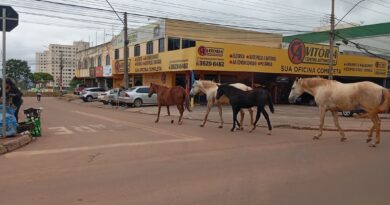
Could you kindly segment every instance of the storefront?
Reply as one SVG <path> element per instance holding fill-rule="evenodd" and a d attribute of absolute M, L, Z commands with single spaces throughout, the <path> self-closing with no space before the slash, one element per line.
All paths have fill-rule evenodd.
<path fill-rule="evenodd" d="M 184 86 L 189 92 L 190 86 L 191 72 L 194 72 L 196 79 L 213 80 L 220 83 L 231 83 L 240 82 L 253 87 L 260 86 L 265 86 L 271 90 L 275 102 L 282 102 L 290 88 L 292 80 L 296 77 L 321 76 L 325 76 L 329 75 L 328 60 L 330 54 L 327 46 L 314 44 L 305 44 L 298 39 L 290 44 L 289 49 L 283 49 L 223 43 L 216 43 L 201 41 L 197 41 L 195 47 L 130 58 L 129 63 L 129 74 L 131 81 L 131 85 L 137 84 L 148 85 L 152 82 L 163 84 L 169 87 L 177 85 Z M 387 69 L 388 65 L 387 61 L 377 58 L 358 56 L 340 54 L 337 48 L 333 54 L 334 58 L 333 74 L 337 80 L 344 82 L 370 80 L 381 84 L 387 76 Z M 113 73 L 114 86 L 123 85 L 123 61 L 116 61 Z"/>

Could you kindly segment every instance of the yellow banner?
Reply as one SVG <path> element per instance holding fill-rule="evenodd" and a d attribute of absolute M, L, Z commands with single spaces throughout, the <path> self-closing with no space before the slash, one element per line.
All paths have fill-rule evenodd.
<path fill-rule="evenodd" d="M 326 51 L 326 46 L 322 47 L 318 45 L 309 44 L 306 48 L 311 48 L 313 53 L 297 55 L 290 55 L 288 49 L 279 49 L 251 46 L 219 43 L 201 42 L 197 41 L 197 53 L 195 70 L 237 71 L 248 72 L 280 73 L 284 74 L 321 75 L 328 75 L 329 69 L 328 62 L 325 56 L 329 56 L 329 51 Z M 333 71 L 334 75 L 343 76 L 377 77 L 382 78 L 387 78 L 387 61 L 381 59 L 361 56 L 339 55 L 336 48 L 334 55 L 336 57 Z M 304 63 L 309 60 L 312 63 Z M 320 48 L 324 51 L 319 52 Z M 306 52 L 305 48 L 304 50 L 300 52 Z"/>
<path fill-rule="evenodd" d="M 166 72 L 193 70 L 222 71 L 251 72 L 309 75 L 316 76 L 329 74 L 328 58 L 330 54 L 328 46 L 313 44 L 305 44 L 299 41 L 293 46 L 290 45 L 289 49 L 282 49 L 233 44 L 196 41 L 197 46 L 190 48 L 164 52 L 150 55 L 135 57 L 129 59 L 129 73 L 143 73 Z M 387 78 L 387 72 L 388 62 L 382 59 L 362 56 L 340 55 L 337 47 L 333 53 L 334 59 L 333 74 L 337 76 L 349 76 L 368 77 Z M 123 74 L 123 61 L 116 61 L 112 74 Z"/>
<path fill-rule="evenodd" d="M 162 72 L 177 71 L 188 70 L 194 68 L 195 56 L 195 48 L 188 48 L 184 49 L 172 51 L 168 51 L 161 53 L 131 58 L 130 73 L 143 73 Z"/>

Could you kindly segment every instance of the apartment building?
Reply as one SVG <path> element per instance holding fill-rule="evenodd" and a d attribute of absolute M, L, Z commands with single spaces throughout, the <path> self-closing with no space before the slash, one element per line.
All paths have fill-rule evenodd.
<path fill-rule="evenodd" d="M 81 41 L 76 41 L 71 45 L 50 44 L 47 51 L 41 52 L 36 53 L 36 62 L 37 66 L 36 68 L 36 72 L 42 72 L 51 74 L 54 78 L 55 82 L 52 83 L 51 86 L 56 87 L 60 87 L 61 69 L 62 64 L 62 83 L 61 81 L 63 87 L 68 87 L 71 80 L 74 78 L 77 65 L 76 52 L 89 48 L 89 43 Z"/>

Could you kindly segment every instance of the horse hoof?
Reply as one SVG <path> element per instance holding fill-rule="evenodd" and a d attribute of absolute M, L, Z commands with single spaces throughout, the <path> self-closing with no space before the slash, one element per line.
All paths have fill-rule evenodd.
<path fill-rule="evenodd" d="M 156 120 L 155 123 L 158 123 L 160 121 Z"/>
<path fill-rule="evenodd" d="M 234 128 L 233 128 L 229 131 L 234 132 Z"/>
<path fill-rule="evenodd" d="M 174 122 L 174 120 L 171 120 L 171 124 L 175 123 Z"/>
<path fill-rule="evenodd" d="M 200 127 L 204 127 L 204 124 L 201 124 Z"/>
<path fill-rule="evenodd" d="M 367 140 L 366 138 L 366 143 L 368 143 L 372 141 L 371 137 L 370 139 L 369 137 Z"/>
<path fill-rule="evenodd" d="M 267 134 L 267 135 L 271 135 L 271 134 L 270 130 Z"/>
<path fill-rule="evenodd" d="M 343 142 L 347 140 L 348 139 L 344 137 L 339 140 L 342 142 Z"/>
<path fill-rule="evenodd" d="M 241 130 L 241 131 L 245 129 L 242 127 L 238 129 Z"/>
<path fill-rule="evenodd" d="M 319 136 L 315 136 L 314 135 L 313 140 L 319 140 Z"/>
<path fill-rule="evenodd" d="M 375 144 L 371 144 L 371 145 L 368 146 L 370 147 L 376 147 L 376 145 Z"/>
<path fill-rule="evenodd" d="M 223 128 L 223 126 L 221 125 L 217 128 Z"/>
<path fill-rule="evenodd" d="M 182 125 L 184 123 L 181 121 L 177 123 L 180 125 Z"/>

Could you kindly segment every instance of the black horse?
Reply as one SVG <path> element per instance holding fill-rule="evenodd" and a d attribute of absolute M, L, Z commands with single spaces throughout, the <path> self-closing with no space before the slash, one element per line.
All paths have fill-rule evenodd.
<path fill-rule="evenodd" d="M 216 99 L 219 99 L 223 95 L 227 96 L 232 107 L 233 111 L 233 126 L 231 130 L 233 132 L 237 123 L 238 127 L 240 127 L 239 121 L 238 123 L 237 119 L 237 115 L 241 108 L 248 108 L 256 106 L 257 108 L 257 112 L 256 119 L 253 125 L 253 129 L 251 131 L 255 130 L 258 121 L 260 117 L 260 113 L 262 113 L 266 119 L 268 126 L 268 134 L 271 134 L 272 127 L 269 118 L 268 114 L 265 110 L 265 105 L 268 104 L 270 109 L 272 113 L 274 113 L 274 109 L 271 96 L 267 90 L 260 88 L 249 91 L 243 91 L 227 84 L 223 84 L 218 86 L 217 94 Z"/>

